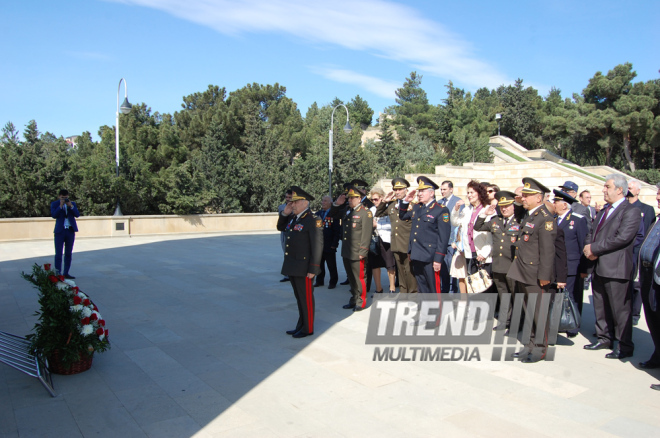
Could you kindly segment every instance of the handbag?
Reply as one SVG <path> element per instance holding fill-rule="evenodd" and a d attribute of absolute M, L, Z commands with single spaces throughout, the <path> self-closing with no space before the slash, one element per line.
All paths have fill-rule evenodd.
<path fill-rule="evenodd" d="M 580 328 L 581 318 L 576 302 L 570 297 L 570 293 L 565 289 L 563 289 L 563 297 L 561 311 L 561 316 L 559 321 L 558 332 L 578 330 Z"/>
<path fill-rule="evenodd" d="M 369 247 L 369 252 L 372 254 L 377 256 L 380 255 L 380 238 L 378 234 L 377 233 L 373 233 L 371 237 L 371 239 Z"/>
<path fill-rule="evenodd" d="M 468 293 L 481 293 L 487 290 L 492 284 L 492 280 L 489 275 L 487 271 L 483 267 L 479 267 L 478 271 L 475 273 L 467 276 L 466 280 Z"/>

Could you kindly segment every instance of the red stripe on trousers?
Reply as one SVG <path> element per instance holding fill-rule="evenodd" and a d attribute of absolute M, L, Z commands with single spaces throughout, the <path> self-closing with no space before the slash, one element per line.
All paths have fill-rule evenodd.
<path fill-rule="evenodd" d="M 365 266 L 366 260 L 364 259 L 360 259 L 360 281 L 361 289 L 362 306 L 360 307 L 364 308 L 366 304 L 366 291 L 365 270 Z"/>
<path fill-rule="evenodd" d="M 440 271 L 434 271 L 435 281 L 436 293 L 441 293 L 441 280 Z"/>
<path fill-rule="evenodd" d="M 306 276 L 306 299 L 307 311 L 308 333 L 313 333 L 313 324 L 314 320 L 313 309 L 313 303 L 312 296 L 313 290 L 312 279 Z"/>

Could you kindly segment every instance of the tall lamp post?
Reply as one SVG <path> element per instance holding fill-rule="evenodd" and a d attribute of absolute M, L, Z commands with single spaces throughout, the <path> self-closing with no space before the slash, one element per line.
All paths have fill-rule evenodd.
<path fill-rule="evenodd" d="M 119 113 L 127 114 L 131 111 L 132 105 L 128 102 L 127 95 L 127 84 L 125 79 L 121 78 L 119 82 L 117 96 L 116 128 L 116 176 L 119 177 Z M 120 107 L 119 103 L 119 99 L 120 89 L 122 81 L 124 82 L 125 94 L 125 98 Z M 113 216 L 123 216 L 120 207 L 119 196 L 118 195 L 116 209 Z"/>
<path fill-rule="evenodd" d="M 343 106 L 346 110 L 347 118 L 346 124 L 343 129 L 345 133 L 351 133 L 352 129 L 349 122 L 349 115 L 347 107 L 343 104 L 339 104 L 333 108 L 331 119 L 331 124 L 329 134 L 329 196 L 333 197 L 332 196 L 332 182 L 333 160 L 333 136 L 334 112 L 339 106 Z"/>
<path fill-rule="evenodd" d="M 499 113 L 498 112 L 495 116 L 496 121 L 497 119 L 498 127 L 498 136 L 500 136 L 500 121 L 502 117 L 503 116 Z"/>

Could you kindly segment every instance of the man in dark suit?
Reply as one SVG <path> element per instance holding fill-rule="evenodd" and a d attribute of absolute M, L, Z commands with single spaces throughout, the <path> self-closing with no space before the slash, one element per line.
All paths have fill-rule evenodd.
<path fill-rule="evenodd" d="M 72 252 L 75 240 L 75 234 L 78 230 L 76 219 L 80 215 L 75 202 L 70 201 L 69 197 L 69 193 L 65 188 L 59 191 L 59 199 L 51 203 L 50 208 L 52 218 L 56 219 L 54 231 L 55 253 L 55 268 L 58 273 L 69 279 L 75 279 L 69 273 L 72 260 Z M 64 268 L 62 271 L 62 255 L 64 249 Z"/>
<path fill-rule="evenodd" d="M 454 293 L 458 291 L 458 279 L 451 278 L 449 272 L 455 251 L 453 247 L 450 244 L 447 249 L 447 253 L 441 271 L 443 293 Z M 442 182 L 440 187 L 442 198 L 438 201 L 442 206 L 446 207 L 451 213 L 460 198 L 453 194 L 453 181 L 447 180 Z M 451 226 L 451 235 L 453 235 L 456 227 Z"/>
<path fill-rule="evenodd" d="M 563 192 L 567 194 L 573 198 L 577 198 L 578 185 L 571 181 L 566 181 L 563 185 L 559 187 Z M 590 213 L 589 209 L 578 202 L 574 202 L 576 203 L 571 204 L 571 209 L 575 212 L 581 215 L 586 218 L 590 217 Z M 592 224 L 589 222 L 587 222 L 588 228 L 588 232 L 591 233 L 592 231 Z"/>
<path fill-rule="evenodd" d="M 440 187 L 427 177 L 421 176 L 417 178 L 418 188 L 409 192 L 403 200 L 399 213 L 401 220 L 412 220 L 412 229 L 409 240 L 408 254 L 410 258 L 412 271 L 415 276 L 420 293 L 442 293 L 440 270 L 444 262 L 449 240 L 451 227 L 450 223 L 449 210 L 436 202 L 435 197 L 435 191 Z M 410 209 L 410 204 L 417 192 L 419 202 Z"/>
<path fill-rule="evenodd" d="M 555 263 L 557 227 L 553 216 L 544 205 L 544 194 L 549 192 L 548 188 L 532 178 L 523 178 L 522 200 L 523 206 L 528 212 L 527 216 L 522 220 L 516 244 L 516 254 L 507 275 L 511 279 L 516 281 L 517 292 L 525 293 L 525 302 L 529 303 L 531 295 L 536 295 L 536 304 L 534 309 L 532 329 L 529 342 L 521 351 L 514 353 L 513 357 L 519 358 L 523 363 L 533 363 L 544 359 L 547 352 L 548 342 L 547 332 L 549 325 L 549 317 L 544 327 L 539 324 L 541 312 L 542 296 L 549 293 L 552 304 L 553 292 L 550 288 L 551 283 L 555 280 Z M 526 307 L 526 318 L 531 317 L 531 310 Z"/>
<path fill-rule="evenodd" d="M 499 316 L 499 323 L 493 330 L 509 329 L 513 305 L 513 295 L 515 291 L 515 280 L 506 277 L 513 260 L 517 240 L 520 229 L 520 224 L 514 215 L 514 207 L 515 194 L 508 191 L 498 191 L 495 196 L 498 201 L 498 206 L 501 212 L 501 216 L 497 216 L 486 223 L 487 217 L 495 214 L 495 205 L 489 205 L 481 211 L 474 225 L 474 230 L 491 232 L 493 241 L 492 250 L 492 263 L 493 283 L 496 287 L 501 302 L 503 294 L 511 294 L 511 302 L 507 315 Z"/>
<path fill-rule="evenodd" d="M 606 355 L 607 358 L 622 359 L 633 355 L 634 347 L 632 339 L 632 317 L 631 294 L 628 287 L 632 272 L 633 264 L 632 255 L 634 240 L 640 225 L 641 217 L 639 211 L 626 201 L 628 186 L 625 177 L 619 174 L 611 174 L 607 176 L 603 191 L 606 205 L 595 218 L 592 243 L 585 245 L 583 253 L 593 264 L 593 273 L 592 284 L 594 308 L 596 316 L 596 334 L 599 339 L 583 348 L 590 350 L 609 349 L 613 347 L 614 339 L 619 340 L 618 347 Z"/>
<path fill-rule="evenodd" d="M 587 190 L 582 190 L 584 191 L 580 192 L 579 199 L 580 203 L 587 208 L 589 212 L 589 216 L 587 219 L 592 222 L 597 212 L 595 208 L 589 204 L 591 204 L 591 193 Z"/>
<path fill-rule="evenodd" d="M 654 346 L 654 351 L 648 359 L 639 363 L 640 368 L 647 369 L 651 369 L 660 368 L 660 309 L 656 302 L 660 297 L 660 225 L 657 219 L 648 232 L 644 242 L 641 247 L 639 254 L 639 270 L 641 286 L 641 291 L 645 317 Z M 660 208 L 660 185 L 659 183 L 656 199 Z M 660 385 L 656 384 L 651 386 L 653 389 L 660 390 Z"/>
<path fill-rule="evenodd" d="M 325 275 L 325 265 L 327 265 L 330 277 L 328 289 L 334 289 L 338 281 L 338 276 L 336 260 L 336 252 L 338 247 L 341 234 L 340 220 L 336 219 L 328 214 L 332 205 L 332 199 L 328 194 L 322 198 L 322 209 L 315 214 L 323 221 L 323 254 L 321 262 L 321 272 L 317 275 L 314 287 L 318 287 L 323 286 Z"/>
<path fill-rule="evenodd" d="M 589 242 L 587 219 L 570 209 L 570 205 L 578 201 L 576 199 L 564 192 L 557 190 L 553 190 L 554 194 L 554 203 L 558 230 L 563 230 L 567 259 L 567 278 L 565 288 L 576 303 L 581 315 L 583 302 L 583 286 L 584 278 L 587 274 L 588 261 L 583 253 L 584 245 Z M 571 338 L 577 336 L 578 330 L 567 332 L 567 336 Z"/>
<path fill-rule="evenodd" d="M 291 189 L 292 193 L 291 202 L 285 206 L 278 218 L 277 229 L 285 234 L 285 254 L 281 273 L 290 279 L 297 302 L 299 313 L 299 318 L 295 329 L 286 331 L 295 338 L 302 338 L 313 334 L 314 328 L 315 307 L 312 282 L 315 275 L 319 274 L 323 249 L 322 220 L 314 215 L 309 208 L 309 202 L 315 199 L 299 187 L 293 185 Z"/>
<path fill-rule="evenodd" d="M 382 217 L 386 216 L 390 218 L 391 228 L 391 245 L 390 249 L 394 256 L 398 272 L 399 280 L 400 293 L 418 293 L 416 281 L 410 267 L 410 261 L 408 257 L 408 250 L 411 227 L 411 221 L 400 220 L 399 211 L 402 200 L 407 195 L 407 190 L 410 185 L 406 179 L 398 177 L 392 180 L 393 191 L 388 194 L 379 205 L 376 211 L 376 217 Z"/>

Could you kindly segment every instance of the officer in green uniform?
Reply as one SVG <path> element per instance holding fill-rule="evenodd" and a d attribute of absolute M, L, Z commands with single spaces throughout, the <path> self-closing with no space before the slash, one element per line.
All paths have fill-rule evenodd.
<path fill-rule="evenodd" d="M 391 250 L 394 256 L 399 276 L 399 281 L 400 293 L 418 293 L 417 283 L 410 267 L 410 261 L 408 257 L 408 248 L 412 224 L 412 220 L 404 220 L 400 219 L 399 214 L 400 205 L 405 196 L 410 185 L 406 179 L 402 178 L 393 178 L 392 183 L 393 191 L 386 196 L 377 208 L 375 216 L 380 217 L 388 216 L 391 223 Z"/>
<path fill-rule="evenodd" d="M 285 234 L 285 254 L 281 273 L 289 277 L 297 302 L 299 313 L 299 318 L 295 329 L 286 331 L 295 338 L 301 338 L 314 334 L 314 313 L 313 279 L 320 271 L 320 265 L 323 248 L 323 224 L 321 219 L 313 214 L 309 208 L 309 204 L 314 198 L 299 187 L 291 186 L 292 196 L 291 201 L 279 215 L 277 229 Z"/>
<path fill-rule="evenodd" d="M 351 295 L 350 301 L 342 308 L 362 311 L 366 306 L 367 284 L 367 259 L 373 228 L 373 215 L 367 208 L 360 203 L 363 195 L 356 187 L 350 186 L 347 193 L 339 196 L 331 209 L 331 215 L 342 217 L 342 226 L 343 232 L 341 253 L 345 269 L 349 279 Z M 348 210 L 343 206 L 348 198 Z"/>
<path fill-rule="evenodd" d="M 506 277 L 516 282 L 517 291 L 525 294 L 526 304 L 532 294 L 536 295 L 536 303 L 530 341 L 523 349 L 513 355 L 525 363 L 536 362 L 545 358 L 548 344 L 547 331 L 551 319 L 547 317 L 545 327 L 538 327 L 542 298 L 543 294 L 550 294 L 550 305 L 553 300 L 553 293 L 550 289 L 550 284 L 554 281 L 555 243 L 557 232 L 557 228 L 554 215 L 549 212 L 543 202 L 544 194 L 550 192 L 548 188 L 532 178 L 523 178 L 523 185 L 522 196 L 523 206 L 527 211 L 527 216 L 521 221 L 516 246 L 516 254 Z M 536 333 L 541 332 L 537 339 Z"/>
<path fill-rule="evenodd" d="M 515 219 L 514 210 L 515 193 L 508 191 L 500 191 L 495 194 L 501 214 L 486 223 L 486 217 L 495 214 L 496 210 L 495 205 L 490 205 L 481 211 L 474 225 L 474 230 L 491 232 L 493 236 L 492 263 L 493 282 L 495 285 L 501 302 L 503 294 L 511 294 L 511 303 L 507 315 L 500 316 L 501 323 L 493 330 L 509 328 L 512 313 L 513 297 L 515 290 L 515 281 L 506 277 L 514 257 L 515 247 L 520 229 L 520 223 Z"/>

